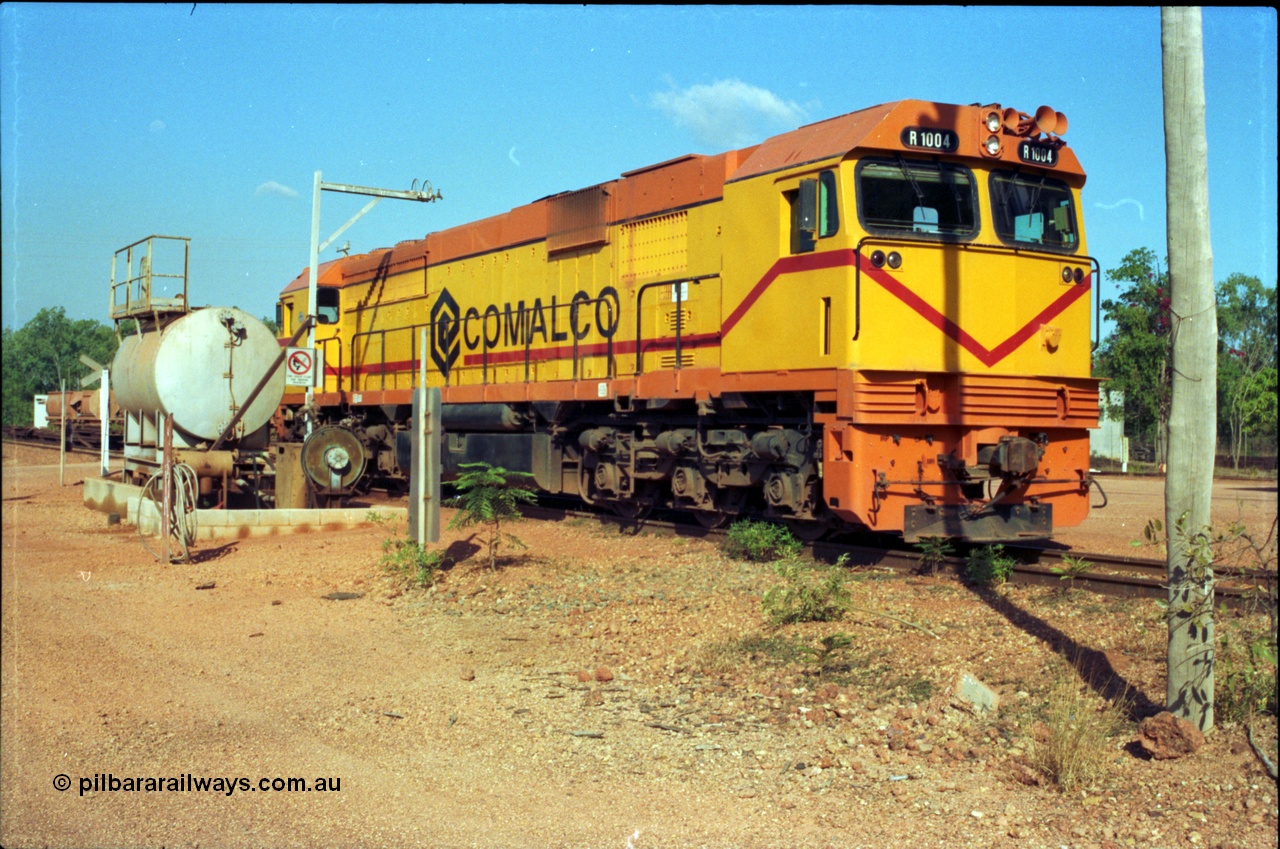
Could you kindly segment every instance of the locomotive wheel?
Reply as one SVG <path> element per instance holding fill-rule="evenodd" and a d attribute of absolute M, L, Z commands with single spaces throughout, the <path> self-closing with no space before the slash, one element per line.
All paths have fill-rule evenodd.
<path fill-rule="evenodd" d="M 786 519 L 784 523 L 794 537 L 802 542 L 808 543 L 818 541 L 829 532 L 830 527 L 826 522 L 791 519 Z"/>
<path fill-rule="evenodd" d="M 716 511 L 693 511 L 694 516 L 700 525 L 709 530 L 715 530 L 726 526 L 733 517 L 727 513 Z"/>
<path fill-rule="evenodd" d="M 652 501 L 636 501 L 625 501 L 613 502 L 611 506 L 614 512 L 620 517 L 629 521 L 640 521 L 648 517 L 654 506 Z"/>

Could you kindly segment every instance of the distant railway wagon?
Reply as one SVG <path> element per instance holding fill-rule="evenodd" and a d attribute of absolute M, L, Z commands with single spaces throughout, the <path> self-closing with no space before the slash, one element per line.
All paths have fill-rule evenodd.
<path fill-rule="evenodd" d="M 624 173 L 616 180 L 544 198 L 486 219 L 320 265 L 316 312 L 326 374 L 309 408 L 300 390 L 284 394 L 282 433 L 306 441 L 317 487 L 403 483 L 405 424 L 423 360 L 429 384 L 443 389 L 446 468 L 481 460 L 532 474 L 539 487 L 638 517 L 655 507 L 689 511 L 710 526 L 744 514 L 784 520 L 807 537 L 843 527 L 981 541 L 1046 536 L 1084 520 L 1089 508 L 1089 430 L 1098 420 L 1098 382 L 1090 374 L 1092 304 L 1099 266 L 1087 253 L 1080 195 L 1086 176 L 1063 136 L 1067 118 L 1044 106 L 1032 116 L 1010 108 L 903 100 L 842 115 L 715 156 L 691 155 Z M 309 311 L 307 271 L 284 288 L 278 304 L 280 335 L 291 337 Z"/>

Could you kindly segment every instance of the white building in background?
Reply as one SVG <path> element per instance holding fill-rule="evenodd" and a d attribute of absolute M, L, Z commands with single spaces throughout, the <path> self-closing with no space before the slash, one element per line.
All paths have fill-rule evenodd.
<path fill-rule="evenodd" d="M 1129 457 L 1129 440 L 1124 434 L 1124 422 L 1122 418 L 1111 418 L 1109 410 L 1122 410 L 1124 401 L 1123 393 L 1117 390 L 1100 389 L 1100 401 L 1101 413 L 1098 428 L 1090 431 L 1090 451 L 1091 457 L 1110 460 L 1121 464 L 1121 470 L 1126 473 Z"/>

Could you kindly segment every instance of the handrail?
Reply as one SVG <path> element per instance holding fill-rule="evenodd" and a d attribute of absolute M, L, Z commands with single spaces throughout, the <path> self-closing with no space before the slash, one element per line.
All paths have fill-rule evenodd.
<path fill-rule="evenodd" d="M 363 331 L 353 334 L 349 342 L 352 371 L 350 389 L 354 392 L 357 388 L 356 369 L 370 364 L 357 355 L 356 345 L 361 340 L 377 336 L 380 341 L 380 354 L 377 360 L 380 388 L 385 391 L 387 372 L 387 334 L 410 332 L 410 361 L 415 364 L 429 352 L 417 352 L 418 331 L 423 329 L 434 330 L 435 320 L 417 324 Z M 568 310 L 572 341 L 573 379 L 579 379 L 581 359 L 580 342 L 590 332 L 585 330 L 581 337 L 576 332 L 576 319 L 581 306 L 605 306 L 605 325 L 613 328 L 615 324 L 615 306 L 613 297 L 603 296 L 595 298 L 580 298 L 554 308 Z M 522 309 L 518 315 L 518 332 L 523 339 L 525 374 L 525 383 L 529 382 L 531 377 L 532 349 L 530 310 Z M 492 349 L 483 327 L 479 335 L 483 384 L 489 383 L 489 355 Z M 611 378 L 616 376 L 616 362 L 614 354 L 614 341 L 615 332 L 605 336 L 606 376 Z M 339 342 L 339 392 L 342 388 L 341 365 L 342 346 L 336 337 L 316 341 L 320 345 L 332 342 Z M 444 317 L 446 321 L 467 321 Z M 411 380 L 417 380 L 417 367 Z"/>
<path fill-rule="evenodd" d="M 683 317 L 682 313 L 683 297 L 682 284 L 688 283 L 699 285 L 704 280 L 721 277 L 719 272 L 705 275 L 652 282 L 641 286 L 637 291 L 636 300 L 636 356 L 635 375 L 643 375 L 642 320 L 642 306 L 644 293 L 651 288 L 662 286 L 673 286 L 675 294 L 676 312 L 676 352 L 674 369 L 678 371 L 681 367 Z"/>

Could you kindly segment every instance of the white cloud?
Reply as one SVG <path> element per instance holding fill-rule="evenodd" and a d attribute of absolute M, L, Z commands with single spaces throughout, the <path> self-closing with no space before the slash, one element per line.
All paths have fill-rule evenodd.
<path fill-rule="evenodd" d="M 157 133 L 162 131 L 167 128 L 165 124 L 162 120 L 156 119 L 149 124 L 149 131 L 152 133 Z"/>
<path fill-rule="evenodd" d="M 1105 210 L 1113 210 L 1123 205 L 1132 205 L 1137 208 L 1140 221 L 1144 219 L 1144 208 L 1142 203 L 1132 198 L 1125 198 L 1111 204 L 1094 203 L 1094 206 Z"/>
<path fill-rule="evenodd" d="M 269 194 L 292 199 L 299 197 L 298 192 L 289 187 L 272 180 L 259 185 L 255 190 L 255 194 L 260 196 Z"/>
<path fill-rule="evenodd" d="M 716 149 L 737 148 L 757 143 L 776 131 L 792 129 L 805 121 L 805 110 L 793 101 L 785 101 L 768 90 L 753 86 L 736 79 L 716 81 L 709 85 L 697 84 L 684 89 L 655 93 L 649 103 L 665 113 L 677 123 L 693 132 L 699 141 Z"/>

